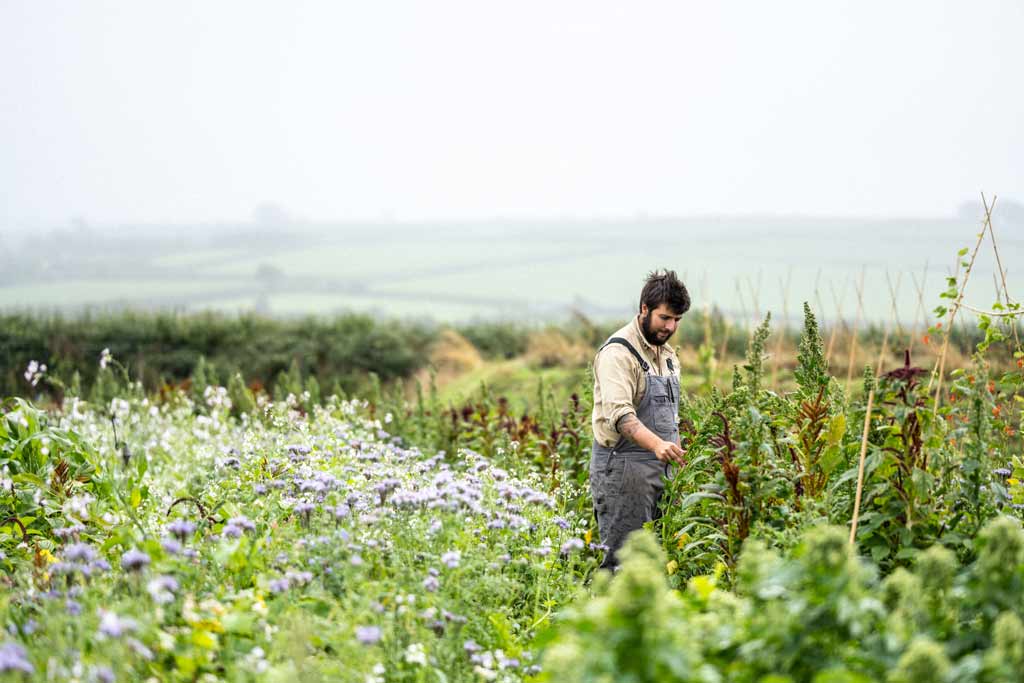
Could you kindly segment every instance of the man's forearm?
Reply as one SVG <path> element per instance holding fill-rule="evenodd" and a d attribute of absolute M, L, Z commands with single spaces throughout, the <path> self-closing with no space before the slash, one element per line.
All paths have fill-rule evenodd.
<path fill-rule="evenodd" d="M 650 430 L 633 414 L 629 414 L 622 417 L 619 421 L 617 427 L 619 432 L 628 439 L 637 445 L 647 450 L 654 451 L 658 445 L 662 440 Z"/>

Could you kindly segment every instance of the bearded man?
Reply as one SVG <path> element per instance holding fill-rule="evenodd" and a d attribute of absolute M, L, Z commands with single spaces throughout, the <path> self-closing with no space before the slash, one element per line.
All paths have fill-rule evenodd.
<path fill-rule="evenodd" d="M 594 363 L 594 401 L 592 424 L 594 437 L 590 473 L 590 484 L 600 539 L 608 548 L 602 567 L 612 569 L 618 566 L 617 554 L 628 534 L 659 516 L 658 505 L 664 487 L 663 478 L 672 475 L 672 466 L 685 464 L 678 431 L 678 418 L 680 387 L 678 358 L 674 349 L 667 343 L 677 329 L 681 316 L 690 309 L 690 295 L 673 270 L 649 274 L 640 296 L 639 314 L 610 337 L 597 353 Z"/>

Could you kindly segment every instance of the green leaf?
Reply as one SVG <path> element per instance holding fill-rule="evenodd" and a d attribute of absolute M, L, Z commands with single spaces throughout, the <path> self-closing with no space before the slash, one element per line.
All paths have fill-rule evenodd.
<path fill-rule="evenodd" d="M 703 492 L 695 492 L 684 498 L 680 505 L 680 509 L 685 509 L 703 500 L 712 500 L 716 502 L 723 502 L 724 500 L 723 496 L 717 493 Z"/>
<path fill-rule="evenodd" d="M 829 420 L 827 436 L 827 444 L 831 446 L 839 444 L 846 430 L 846 417 L 844 413 L 838 413 Z"/>
<path fill-rule="evenodd" d="M 837 445 L 832 445 L 823 450 L 819 459 L 819 467 L 822 473 L 829 476 L 835 468 L 843 461 L 843 450 Z"/>
<path fill-rule="evenodd" d="M 42 478 L 34 474 L 25 472 L 14 475 L 11 479 L 17 483 L 26 483 L 34 485 L 41 488 L 46 488 L 46 483 Z"/>

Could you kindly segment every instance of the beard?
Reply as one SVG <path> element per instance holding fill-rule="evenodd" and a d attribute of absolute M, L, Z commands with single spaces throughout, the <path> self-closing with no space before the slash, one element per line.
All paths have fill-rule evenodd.
<path fill-rule="evenodd" d="M 662 333 L 657 333 L 652 330 L 650 325 L 651 321 L 651 312 L 646 315 L 641 317 L 641 331 L 646 341 L 653 346 L 659 347 L 666 344 L 671 335 L 665 335 Z"/>

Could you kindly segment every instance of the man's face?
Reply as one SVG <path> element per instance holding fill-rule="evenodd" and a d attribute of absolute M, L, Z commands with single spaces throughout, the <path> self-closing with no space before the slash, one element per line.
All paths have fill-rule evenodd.
<path fill-rule="evenodd" d="M 667 304 L 661 304 L 651 312 L 644 303 L 641 308 L 641 328 L 647 342 L 654 346 L 660 346 L 665 344 L 677 329 L 681 316 L 670 309 Z"/>

